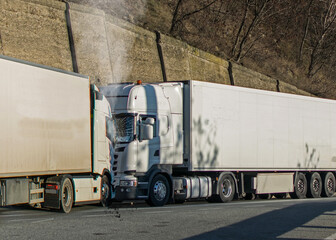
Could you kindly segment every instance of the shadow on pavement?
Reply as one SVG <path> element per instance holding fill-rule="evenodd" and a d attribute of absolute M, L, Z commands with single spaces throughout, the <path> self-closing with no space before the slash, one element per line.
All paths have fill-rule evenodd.
<path fill-rule="evenodd" d="M 269 212 L 231 225 L 185 239 L 186 240 L 209 239 L 261 239 L 275 239 L 286 233 L 291 231 L 298 227 L 305 227 L 303 225 L 315 218 L 327 212 L 336 210 L 336 200 L 335 202 L 315 203 L 301 203 L 285 208 Z M 329 228 L 324 226 L 314 226 L 317 228 Z M 284 240 L 289 238 L 280 238 Z M 336 230 L 336 224 L 334 224 Z"/>

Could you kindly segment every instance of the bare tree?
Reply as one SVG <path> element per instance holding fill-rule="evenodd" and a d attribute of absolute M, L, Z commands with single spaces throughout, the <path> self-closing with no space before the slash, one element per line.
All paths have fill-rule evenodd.
<path fill-rule="evenodd" d="M 183 23 L 183 21 L 189 18 L 193 15 L 197 13 L 201 12 L 208 8 L 220 0 L 216 0 L 208 1 L 197 8 L 188 12 L 182 12 L 181 9 L 184 2 L 186 2 L 186 0 L 178 0 L 178 1 L 174 10 L 171 26 L 170 31 L 169 31 L 171 35 L 174 32 L 178 25 Z"/>
<path fill-rule="evenodd" d="M 178 0 L 178 1 L 174 10 L 173 15 L 172 21 L 170 29 L 169 33 L 170 31 L 171 35 L 172 33 L 175 29 L 177 21 L 177 19 L 180 7 L 183 0 Z"/>
<path fill-rule="evenodd" d="M 243 29 L 245 25 L 245 23 L 247 19 L 249 6 L 251 1 L 253 0 L 246 0 L 245 4 L 243 17 L 237 33 L 236 36 L 235 41 L 233 47 L 231 51 L 231 55 L 234 56 L 236 52 L 236 49 L 240 41 L 240 37 L 242 34 Z"/>
<path fill-rule="evenodd" d="M 234 60 L 238 62 L 248 54 L 254 46 L 256 42 L 265 37 L 265 33 L 262 33 L 261 28 L 257 28 L 264 22 L 268 19 L 272 17 L 285 9 L 278 9 L 275 7 L 278 0 L 244 0 L 243 2 L 244 4 L 243 17 L 240 22 L 238 30 L 235 36 L 235 40 L 232 47 L 231 52 L 231 56 Z"/>
<path fill-rule="evenodd" d="M 311 78 L 315 76 L 332 58 L 335 53 L 335 49 L 336 25 L 336 0 L 329 0 L 325 1 L 319 1 L 319 6 L 322 6 L 322 10 L 318 11 L 313 18 L 313 22 L 311 31 L 312 37 L 311 35 L 310 54 L 310 59 L 308 69 L 308 77 Z"/>
<path fill-rule="evenodd" d="M 314 0 L 310 0 L 307 8 L 306 23 L 305 21 L 304 33 L 300 44 L 299 53 L 299 62 L 301 62 L 303 53 L 303 49 L 306 38 L 307 38 L 308 32 L 310 21 L 310 15 L 312 4 Z"/>

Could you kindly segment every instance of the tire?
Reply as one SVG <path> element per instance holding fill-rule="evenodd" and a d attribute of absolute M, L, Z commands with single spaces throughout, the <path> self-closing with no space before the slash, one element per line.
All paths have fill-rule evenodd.
<path fill-rule="evenodd" d="M 111 184 L 107 175 L 104 175 L 101 180 L 101 194 L 100 201 L 102 206 L 104 207 L 108 207 L 111 201 L 111 197 L 110 199 L 111 193 Z"/>
<path fill-rule="evenodd" d="M 73 186 L 71 180 L 68 178 L 64 178 L 61 184 L 61 200 L 60 198 L 61 211 L 65 213 L 69 213 L 71 211 L 73 203 L 74 198 L 73 195 Z"/>
<path fill-rule="evenodd" d="M 157 174 L 153 179 L 150 186 L 149 193 L 149 197 L 147 202 L 152 206 L 162 206 L 168 203 L 168 202 L 170 198 L 170 186 L 168 181 L 166 177 L 160 174 Z"/>
<path fill-rule="evenodd" d="M 327 172 L 323 179 L 322 196 L 325 197 L 330 197 L 334 195 L 335 191 L 335 177 L 333 173 L 331 172 Z"/>
<path fill-rule="evenodd" d="M 234 197 L 235 193 L 235 184 L 233 179 L 231 175 L 227 174 L 223 176 L 222 176 L 218 183 L 219 189 L 219 195 L 220 201 L 224 203 L 232 201 Z"/>
<path fill-rule="evenodd" d="M 302 173 L 298 173 L 295 179 L 294 186 L 294 192 L 290 193 L 291 198 L 302 199 L 306 197 L 307 191 L 307 180 L 304 174 Z"/>
<path fill-rule="evenodd" d="M 309 182 L 309 187 L 308 189 L 307 196 L 311 198 L 319 198 L 321 196 L 322 188 L 322 180 L 320 174 L 318 172 L 314 172 L 310 177 Z"/>

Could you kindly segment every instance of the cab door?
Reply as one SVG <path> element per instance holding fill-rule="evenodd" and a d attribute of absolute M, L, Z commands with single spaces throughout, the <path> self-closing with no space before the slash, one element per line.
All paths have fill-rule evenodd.
<path fill-rule="evenodd" d="M 141 172 L 145 172 L 152 166 L 160 163 L 160 139 L 158 133 L 158 120 L 157 115 L 140 114 L 138 120 L 138 139 L 137 153 L 138 151 L 136 165 L 137 171 Z"/>

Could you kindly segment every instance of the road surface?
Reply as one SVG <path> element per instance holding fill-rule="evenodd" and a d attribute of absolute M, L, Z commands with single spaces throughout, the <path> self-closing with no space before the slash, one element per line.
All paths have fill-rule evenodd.
<path fill-rule="evenodd" d="M 242 200 L 224 204 L 210 204 L 205 201 L 193 202 L 182 204 L 168 205 L 164 207 L 154 208 L 140 202 L 114 205 L 110 208 L 104 208 L 96 205 L 75 207 L 69 215 L 55 211 L 40 209 L 33 209 L 29 207 L 20 207 L 0 208 L 0 239 L 83 239 L 154 239 L 186 239 L 190 240 L 205 239 L 330 239 L 336 239 L 336 198 L 325 198 L 323 199 L 314 199 L 294 200 L 290 199 L 276 200 L 264 200 L 246 201 Z"/>

